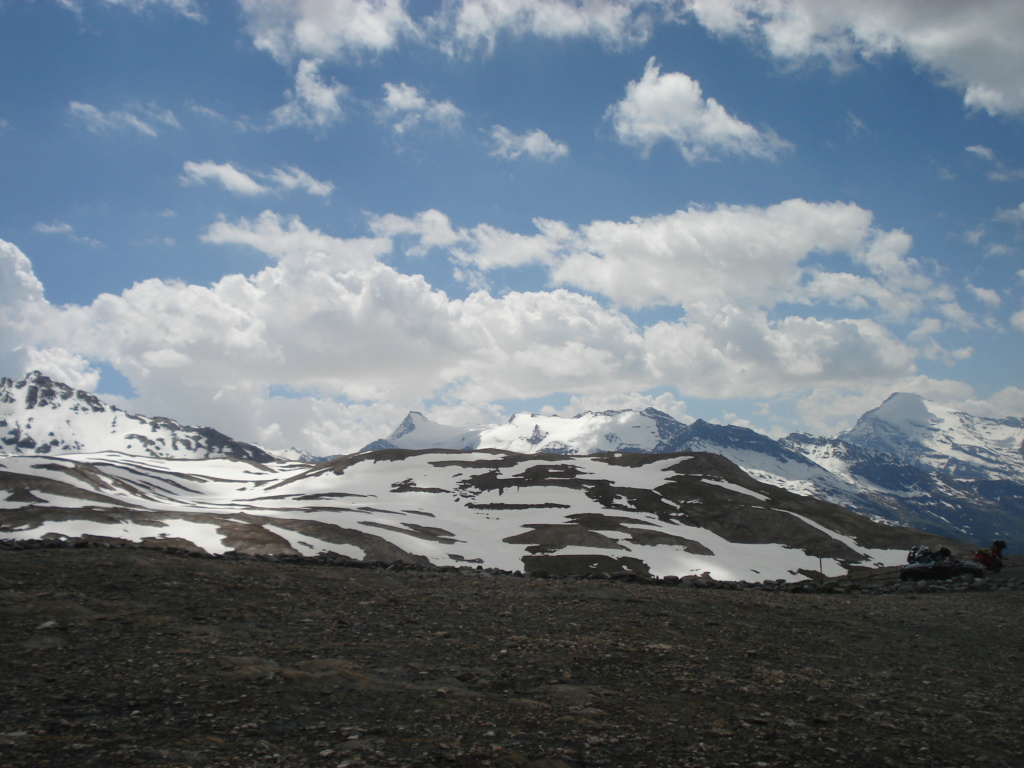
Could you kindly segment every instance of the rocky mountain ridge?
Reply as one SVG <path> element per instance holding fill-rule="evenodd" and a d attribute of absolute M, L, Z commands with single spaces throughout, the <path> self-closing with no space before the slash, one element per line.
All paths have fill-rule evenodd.
<path fill-rule="evenodd" d="M 996 538 L 1024 541 L 1024 418 L 991 419 L 963 413 L 906 393 L 897 393 L 863 416 L 853 428 L 833 438 L 794 433 L 778 441 L 746 428 L 697 420 L 687 425 L 656 409 L 588 412 L 569 418 L 520 412 L 501 425 L 466 427 L 440 425 L 413 411 L 390 436 L 369 444 L 365 450 L 499 450 L 525 454 L 547 453 L 566 456 L 617 453 L 711 452 L 726 457 L 758 481 L 837 504 L 872 518 L 904 525 L 939 535 L 983 544 Z M 236 441 L 210 428 L 184 427 L 170 419 L 135 416 L 102 402 L 99 398 L 34 373 L 20 380 L 0 379 L 0 450 L 14 454 L 49 455 L 112 450 L 155 458 L 237 458 L 269 464 L 279 459 L 256 446 Z M 313 463 L 323 460 L 295 451 L 286 458 Z"/>
<path fill-rule="evenodd" d="M 235 440 L 209 427 L 184 426 L 170 418 L 139 416 L 105 403 L 94 395 L 68 386 L 34 371 L 20 379 L 0 378 L 0 450 L 8 453 L 53 455 L 111 450 L 145 456 L 169 458 L 235 458 L 264 462 L 275 458 L 257 446 Z"/>
<path fill-rule="evenodd" d="M 608 452 L 668 453 L 678 451 L 705 451 L 725 456 L 760 481 L 839 504 L 865 515 L 946 536 L 983 541 L 999 538 L 1024 539 L 1024 418 L 991 419 L 963 413 L 907 393 L 895 393 L 881 406 L 863 415 L 852 429 L 830 438 L 794 433 L 778 441 L 746 428 L 697 420 L 686 425 L 657 410 L 588 412 L 572 418 L 533 414 L 516 414 L 506 424 L 489 427 L 463 428 L 435 425 L 419 413 L 411 413 L 392 434 L 367 448 L 496 448 L 526 453 L 547 452 L 568 455 Z"/>
<path fill-rule="evenodd" d="M 370 451 L 319 464 L 211 459 L 189 461 L 130 456 L 113 452 L 46 457 L 0 455 L 0 539 L 129 541 L 150 546 L 178 546 L 213 554 L 338 555 L 355 560 L 477 566 L 505 570 L 678 576 L 709 574 L 719 580 L 801 579 L 812 573 L 828 577 L 901 563 L 913 544 L 960 545 L 901 527 L 881 524 L 844 508 L 755 481 L 726 459 L 711 453 L 560 455 L 435 449 L 419 451 Z"/>

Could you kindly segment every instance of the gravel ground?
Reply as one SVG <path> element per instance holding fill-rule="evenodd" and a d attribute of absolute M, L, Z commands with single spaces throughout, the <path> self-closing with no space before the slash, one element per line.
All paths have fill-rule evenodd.
<path fill-rule="evenodd" d="M 401 571 L 179 556 L 143 549 L 0 549 L 0 764 L 7 768 L 51 766 L 259 767 L 264 766 L 492 766 L 508 768 L 582 768 L 586 766 L 786 766 L 995 766 L 1024 766 L 1024 701 L 1016 675 L 1024 660 L 1024 591 L 790 593 L 590 580 L 527 578 L 476 571 Z"/>

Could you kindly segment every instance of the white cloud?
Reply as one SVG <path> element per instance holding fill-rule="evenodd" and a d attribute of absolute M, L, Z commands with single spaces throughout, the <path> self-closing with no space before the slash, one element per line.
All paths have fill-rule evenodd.
<path fill-rule="evenodd" d="M 971 2 L 936 2 L 932 0 L 860 0 L 855 3 L 841 3 L 828 0 L 688 0 L 687 5 L 699 22 L 713 32 L 725 35 L 739 35 L 762 43 L 774 58 L 792 64 L 823 57 L 838 71 L 851 67 L 859 56 L 865 59 L 902 53 L 924 69 L 931 71 L 939 82 L 963 92 L 965 106 L 995 114 L 1024 112 L 1024 48 L 1019 44 L 1024 26 L 1024 5 L 1016 0 L 975 0 Z"/>
<path fill-rule="evenodd" d="M 67 234 L 69 235 L 73 233 L 73 228 L 70 224 L 55 219 L 52 223 L 37 222 L 33 227 L 34 231 L 46 234 Z"/>
<path fill-rule="evenodd" d="M 1024 308 L 1011 316 L 1010 321 L 1012 326 L 1023 333 L 1024 333 Z"/>
<path fill-rule="evenodd" d="M 381 52 L 393 48 L 403 36 L 416 37 L 419 33 L 401 0 L 297 0 L 240 0 L 249 31 L 257 48 L 268 52 L 281 62 L 300 56 L 328 59 L 344 55 L 358 55 Z"/>
<path fill-rule="evenodd" d="M 523 235 L 506 231 L 488 224 L 481 224 L 471 228 L 454 229 L 446 216 L 433 209 L 409 218 L 392 214 L 373 218 L 370 225 L 375 234 L 389 237 L 412 236 L 419 243 L 406 249 L 406 254 L 423 255 L 432 248 L 445 248 L 459 265 L 479 270 L 489 270 L 535 264 L 555 264 L 556 253 L 563 240 L 572 238 L 572 233 L 564 224 L 538 219 L 535 223 L 540 231 L 539 235 Z"/>
<path fill-rule="evenodd" d="M 199 21 L 204 19 L 195 0 L 102 0 L 107 5 L 126 7 L 133 12 L 140 12 L 155 7 L 163 6 L 188 18 Z"/>
<path fill-rule="evenodd" d="M 55 220 L 49 223 L 43 222 L 38 222 L 33 226 L 33 230 L 42 234 L 51 234 L 64 235 L 76 242 L 87 244 L 94 247 L 101 247 L 102 243 L 94 238 L 77 235 L 72 225 L 62 221 Z"/>
<path fill-rule="evenodd" d="M 967 146 L 966 151 L 984 160 L 991 162 L 995 162 L 995 156 L 993 150 L 982 145 Z"/>
<path fill-rule="evenodd" d="M 564 143 L 553 140 L 544 132 L 538 129 L 522 134 L 516 134 L 501 125 L 494 125 L 491 130 L 491 137 L 493 148 L 490 154 L 499 158 L 514 160 L 525 154 L 536 159 L 550 162 L 569 155 L 569 147 Z"/>
<path fill-rule="evenodd" d="M 330 195 L 334 188 L 333 183 L 317 180 L 306 172 L 294 166 L 288 166 L 284 168 L 275 168 L 267 177 L 276 184 L 280 189 L 289 190 L 299 189 L 315 196 L 326 197 Z"/>
<path fill-rule="evenodd" d="M 403 39 L 418 40 L 452 55 L 481 51 L 492 52 L 500 35 L 515 36 L 534 35 L 550 39 L 591 38 L 614 50 L 646 41 L 658 21 L 677 20 L 680 2 L 591 0 L 583 4 L 569 0 L 463 0 L 441 4 L 440 10 L 417 23 L 405 10 L 407 4 L 398 0 L 240 0 L 248 28 L 257 48 L 265 50 L 282 62 L 297 56 L 312 56 L 320 58 L 353 57 L 380 53 L 396 47 Z"/>
<path fill-rule="evenodd" d="M 1017 224 L 1024 223 L 1024 203 L 1022 203 L 1015 208 L 998 210 L 993 220 L 1002 222 L 1017 223 Z"/>
<path fill-rule="evenodd" d="M 187 18 L 201 22 L 204 18 L 195 0 L 102 0 L 103 5 L 123 7 L 133 12 L 140 13 L 154 7 L 165 7 Z M 55 0 L 59 5 L 81 17 L 83 12 L 83 0 Z"/>
<path fill-rule="evenodd" d="M 427 26 L 439 46 L 450 54 L 483 50 L 493 52 L 499 35 L 505 33 L 514 36 L 534 35 L 551 39 L 592 38 L 613 49 L 641 43 L 649 37 L 655 21 L 666 17 L 667 10 L 658 6 L 671 6 L 672 3 L 623 2 L 615 0 L 591 0 L 585 4 L 566 0 L 463 0 L 447 4 L 438 15 L 428 20 Z"/>
<path fill-rule="evenodd" d="M 56 380 L 86 391 L 95 391 L 99 383 L 100 377 L 99 371 L 93 368 L 89 361 L 80 356 L 61 348 L 38 349 L 29 347 L 25 351 L 25 360 L 24 367 L 28 370 L 37 370 Z"/>
<path fill-rule="evenodd" d="M 275 109 L 271 115 L 271 128 L 300 127 L 323 131 L 328 127 L 344 119 L 345 115 L 341 102 L 348 96 L 348 87 L 333 81 L 328 83 L 321 76 L 319 70 L 322 61 L 306 59 L 299 62 L 296 73 L 294 89 L 286 93 L 288 100 L 285 104 Z"/>
<path fill-rule="evenodd" d="M 882 307 L 888 313 L 905 314 L 908 307 L 919 305 L 936 287 L 918 273 L 914 262 L 903 257 L 910 244 L 908 237 L 882 232 L 871 226 L 871 213 L 849 203 L 810 203 L 798 199 L 763 208 L 721 205 L 714 209 L 691 208 L 666 215 L 621 222 L 599 221 L 583 226 L 574 238 L 561 240 L 559 259 L 551 274 L 554 281 L 601 294 L 624 306 L 679 305 L 691 312 L 711 311 L 727 305 L 773 308 L 781 303 L 847 303 L 854 298 Z"/>
<path fill-rule="evenodd" d="M 589 395 L 575 395 L 570 398 L 568 404 L 560 408 L 549 407 L 543 411 L 546 415 L 559 415 L 563 417 L 570 418 L 586 411 L 597 412 L 620 410 L 632 410 L 641 411 L 648 408 L 653 408 L 669 415 L 684 423 L 692 423 L 695 419 L 687 414 L 687 403 L 674 395 L 666 392 L 656 395 L 647 394 L 642 392 L 627 392 L 625 393 L 604 393 Z"/>
<path fill-rule="evenodd" d="M 968 413 L 994 418 L 1019 417 L 1024 411 L 1024 389 L 1011 386 L 997 392 L 987 399 L 965 398 L 958 402 L 949 404 Z"/>
<path fill-rule="evenodd" d="M 45 298 L 42 284 L 35 275 L 31 263 L 21 250 L 6 241 L 0 240 L 0 361 L 6 376 L 16 372 L 31 370 L 27 366 L 38 339 L 53 312 L 51 307 Z"/>
<path fill-rule="evenodd" d="M 993 166 L 987 175 L 990 180 L 1004 182 L 1024 179 L 1024 169 L 1015 169 L 1007 168 L 996 156 L 994 151 L 990 148 L 980 145 L 967 146 L 966 151 L 978 158 L 989 163 Z"/>
<path fill-rule="evenodd" d="M 841 316 L 831 296 L 798 300 L 809 275 L 859 271 L 866 302 L 923 302 L 908 259 L 903 270 L 893 262 L 906 243 L 872 227 L 870 213 L 850 204 L 813 204 L 797 200 L 763 209 L 723 206 L 625 222 L 595 222 L 575 230 L 560 222 L 538 220 L 536 234 L 522 236 L 485 224 L 459 229 L 439 210 L 408 217 L 385 215 L 370 219 L 371 237 L 340 239 L 268 210 L 253 220 L 216 221 L 202 238 L 210 244 L 252 247 L 271 260 L 254 274 L 230 274 L 207 286 L 152 279 L 138 283 L 119 295 L 103 294 L 88 305 L 55 307 L 48 303 L 26 257 L 11 244 L 0 243 L 0 355 L 10 371 L 40 360 L 86 380 L 93 375 L 89 360 L 107 362 L 127 377 L 140 398 L 131 408 L 216 427 L 245 440 L 268 439 L 325 453 L 352 450 L 391 430 L 406 410 L 434 404 L 453 413 L 494 413 L 494 401 L 571 393 L 594 402 L 647 402 L 652 388 L 674 392 L 663 402 L 679 410 L 676 397 L 792 397 L 821 388 L 869 389 L 913 376 L 916 358 L 931 351 L 931 337 L 904 341 L 876 320 Z M 481 291 L 456 299 L 430 286 L 422 276 L 403 274 L 382 262 L 403 240 L 415 252 L 440 251 L 457 267 L 483 270 L 533 264 L 548 270 L 565 287 L 494 295 Z M 604 295 L 645 306 L 671 300 L 687 307 L 681 319 L 641 322 L 604 301 Z M 598 275 L 569 267 L 583 255 L 597 259 Z M 574 290 L 582 284 L 597 297 Z M 734 281 L 742 269 L 751 279 Z"/>
<path fill-rule="evenodd" d="M 641 148 L 646 153 L 663 140 L 674 142 L 688 162 L 715 159 L 724 155 L 748 156 L 772 160 L 793 147 L 770 130 L 760 131 L 732 116 L 713 98 L 704 98 L 699 83 L 683 73 L 667 73 L 663 75 L 653 57 L 647 63 L 642 79 L 628 84 L 625 98 L 609 108 L 606 117 L 611 120 L 620 142 Z"/>
<path fill-rule="evenodd" d="M 992 308 L 996 308 L 1000 306 L 1001 302 L 1001 297 L 997 291 L 972 285 L 968 285 L 968 289 L 975 297 L 979 301 Z"/>
<path fill-rule="evenodd" d="M 712 314 L 729 305 L 773 309 L 784 303 L 878 311 L 886 318 L 904 320 L 938 301 L 954 307 L 952 289 L 931 279 L 909 254 L 913 240 L 901 230 L 882 231 L 872 225 L 872 213 L 850 203 L 813 203 L 795 199 L 765 208 L 721 205 L 713 209 L 694 207 L 663 216 L 637 217 L 625 222 L 595 221 L 574 230 L 561 222 L 536 219 L 537 234 L 517 234 L 486 224 L 457 229 L 436 210 L 410 218 L 392 215 L 371 221 L 374 232 L 388 237 L 411 236 L 419 240 L 407 252 L 421 255 L 433 247 L 445 248 L 461 267 L 484 271 L 538 264 L 548 268 L 551 282 L 597 294 L 625 307 L 678 306 L 695 315 Z"/>
<path fill-rule="evenodd" d="M 68 109 L 72 117 L 83 124 L 92 133 L 135 131 L 146 136 L 157 137 L 161 125 L 180 129 L 179 123 L 173 112 L 160 108 L 153 104 L 144 105 L 131 103 L 126 109 L 104 112 L 93 105 L 75 101 L 70 101 Z"/>
<path fill-rule="evenodd" d="M 276 260 L 299 260 L 305 262 L 320 262 L 326 268 L 343 271 L 359 268 L 366 268 L 381 256 L 391 250 L 391 242 L 385 238 L 340 239 L 306 227 L 296 216 L 286 220 L 279 215 L 270 211 L 264 211 L 254 222 L 244 218 L 233 224 L 223 219 L 210 226 L 201 239 L 216 244 L 238 244 L 247 246 L 264 253 Z"/>
<path fill-rule="evenodd" d="M 384 83 L 385 94 L 378 113 L 381 119 L 391 124 L 393 131 L 400 136 L 422 123 L 432 123 L 446 130 L 453 131 L 459 129 L 463 113 L 449 101 L 435 101 L 427 99 L 419 93 L 418 89 L 405 83 L 396 84 Z"/>
<path fill-rule="evenodd" d="M 237 169 L 229 163 L 219 164 L 209 161 L 200 162 L 186 161 L 184 164 L 182 181 L 187 184 L 203 184 L 207 181 L 215 181 L 229 191 L 246 196 L 254 196 L 268 193 L 270 189 L 255 181 L 252 177 Z"/>
<path fill-rule="evenodd" d="M 418 239 L 419 244 L 410 248 L 406 252 L 410 255 L 422 256 L 432 248 L 448 248 L 465 241 L 468 236 L 463 232 L 455 232 L 448 217 L 439 211 L 433 209 L 416 214 L 412 219 L 392 214 L 374 217 L 369 221 L 372 233 L 383 237 L 394 238 L 404 236 L 412 236 Z"/>
<path fill-rule="evenodd" d="M 220 122 L 224 122 L 228 119 L 218 111 L 204 105 L 198 104 L 194 102 L 190 102 L 188 105 L 191 111 L 206 118 Z"/>
<path fill-rule="evenodd" d="M 773 57 L 790 66 L 821 58 L 839 72 L 854 66 L 857 60 L 903 53 L 940 82 L 963 93 L 965 106 L 995 114 L 1024 112 L 1024 48 L 1019 44 L 1024 23 L 1024 6 L 1017 0 L 974 0 L 967 2 L 924 0 L 861 0 L 844 4 L 830 0 L 611 0 L 453 0 L 417 23 L 400 0 L 241 0 L 243 15 L 256 47 L 285 62 L 299 56 L 323 59 L 372 55 L 395 48 L 403 39 L 419 41 L 453 55 L 494 50 L 501 36 L 535 36 L 550 39 L 595 39 L 613 50 L 646 42 L 657 24 L 684 22 L 691 17 L 715 34 L 742 36 L 763 47 Z M 192 5 L 185 0 L 167 0 L 173 4 Z"/>
<path fill-rule="evenodd" d="M 317 180 L 304 171 L 296 167 L 276 168 L 268 173 L 255 172 L 256 176 L 270 182 L 274 187 L 259 183 L 249 174 L 236 168 L 230 163 L 218 164 L 211 161 L 196 162 L 187 161 L 183 168 L 182 182 L 186 184 L 203 184 L 207 181 L 214 181 L 233 193 L 248 196 L 255 196 L 278 191 L 300 190 L 316 196 L 327 196 L 335 189 L 332 183 Z"/>

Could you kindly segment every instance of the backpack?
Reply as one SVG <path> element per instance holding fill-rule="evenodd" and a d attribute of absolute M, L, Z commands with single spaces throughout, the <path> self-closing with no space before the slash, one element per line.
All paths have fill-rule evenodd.
<path fill-rule="evenodd" d="M 931 562 L 934 558 L 929 547 L 926 545 L 916 545 L 908 552 L 907 560 L 909 564 L 918 563 Z"/>

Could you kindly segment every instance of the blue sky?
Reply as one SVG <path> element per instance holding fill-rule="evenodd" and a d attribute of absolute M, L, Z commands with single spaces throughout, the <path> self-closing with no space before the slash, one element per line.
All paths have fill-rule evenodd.
<path fill-rule="evenodd" d="M 1024 415 L 1024 5 L 1013 2 L 760 0 L 363 2 L 359 0 L 5 0 L 0 11 L 0 373 L 13 377 L 35 369 L 109 397 L 129 410 L 210 426 L 273 449 L 293 446 L 319 453 L 347 452 L 389 432 L 410 409 L 449 424 L 495 423 L 522 409 L 572 415 L 583 410 L 653 406 L 679 417 L 743 424 L 776 436 L 794 430 L 834 434 L 895 391 L 907 391 L 984 416 Z"/>

